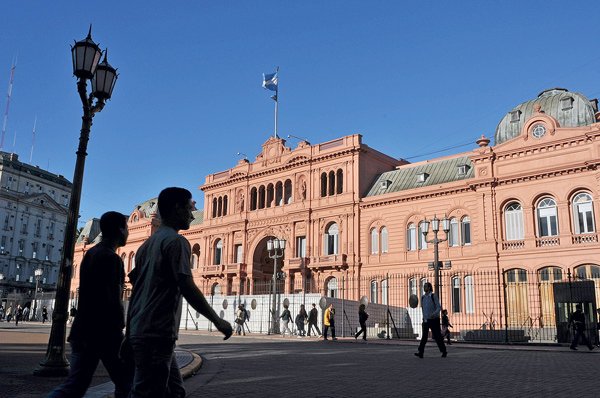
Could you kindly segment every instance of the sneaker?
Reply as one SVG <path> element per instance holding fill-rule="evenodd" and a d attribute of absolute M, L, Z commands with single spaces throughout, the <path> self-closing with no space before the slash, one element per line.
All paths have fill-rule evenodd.
<path fill-rule="evenodd" d="M 573 350 L 577 351 L 577 348 L 575 347 L 570 347 L 571 350 Z"/>
<path fill-rule="evenodd" d="M 590 346 L 588 347 L 590 351 L 594 350 L 595 347 L 594 346 Z"/>
<path fill-rule="evenodd" d="M 447 356 L 447 352 L 443 352 L 441 356 L 442 358 L 446 358 Z"/>
<path fill-rule="evenodd" d="M 422 359 L 423 357 L 423 353 L 417 352 L 418 353 L 414 353 L 414 355 Z"/>
<path fill-rule="evenodd" d="M 332 340 L 334 340 L 334 341 L 339 339 L 335 338 L 337 337 L 333 337 Z"/>

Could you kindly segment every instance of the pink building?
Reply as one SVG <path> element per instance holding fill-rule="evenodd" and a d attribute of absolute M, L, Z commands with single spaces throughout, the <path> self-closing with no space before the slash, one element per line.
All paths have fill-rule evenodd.
<path fill-rule="evenodd" d="M 449 220 L 448 240 L 439 245 L 439 260 L 452 262 L 452 269 L 441 273 L 442 298 L 458 317 L 480 312 L 485 294 L 478 285 L 478 274 L 503 275 L 491 280 L 498 286 L 505 284 L 506 299 L 495 314 L 505 313 L 507 324 L 516 325 L 527 321 L 525 309 L 535 301 L 546 326 L 554 321 L 552 290 L 543 286 L 570 276 L 594 280 L 597 300 L 600 295 L 600 254 L 596 222 L 600 197 L 600 115 L 596 101 L 563 89 L 553 89 L 515 107 L 501 119 L 495 133 L 494 147 L 483 135 L 471 151 L 415 163 L 395 159 L 366 145 L 358 134 L 315 145 L 302 141 L 293 149 L 283 139 L 269 138 L 254 161 L 242 160 L 227 170 L 208 175 L 200 188 L 204 193 L 204 209 L 196 212 L 196 221 L 185 234 L 193 249 L 193 273 L 197 284 L 205 293 L 242 294 L 268 293 L 268 281 L 272 279 L 274 264 L 267 254 L 266 243 L 272 236 L 288 241 L 281 269 L 285 275 L 282 287 L 286 293 L 308 291 L 336 297 L 343 279 L 346 298 L 356 300 L 366 295 L 370 302 L 406 306 L 410 292 L 417 294 L 435 254 L 419 230 L 421 222 L 446 215 Z M 134 267 L 134 253 L 158 224 L 155 199 L 139 204 L 130 216 L 130 243 L 119 251 L 128 269 Z M 519 283 L 534 277 L 538 285 L 534 301 Z M 87 246 L 80 240 L 74 264 L 78 264 Z M 387 274 L 403 275 L 394 279 L 396 293 L 390 294 L 392 281 Z M 72 291 L 78 287 L 76 272 Z"/>

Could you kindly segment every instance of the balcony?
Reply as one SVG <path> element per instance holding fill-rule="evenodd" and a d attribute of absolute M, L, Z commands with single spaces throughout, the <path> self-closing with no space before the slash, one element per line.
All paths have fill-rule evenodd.
<path fill-rule="evenodd" d="M 559 246 L 560 244 L 560 238 L 557 236 L 550 236 L 546 237 L 536 238 L 536 247 L 548 247 Z"/>
<path fill-rule="evenodd" d="M 577 245 L 579 245 L 594 244 L 598 242 L 598 236 L 595 232 L 591 234 L 586 234 L 576 235 L 572 236 L 572 244 Z"/>
<path fill-rule="evenodd" d="M 224 271 L 227 275 L 232 276 L 246 276 L 247 269 L 247 265 L 243 263 L 231 263 L 233 264 L 228 264 L 224 265 Z"/>
<path fill-rule="evenodd" d="M 287 261 L 287 269 L 291 271 L 304 269 L 308 267 L 310 263 L 310 258 L 306 257 L 298 257 L 296 258 L 292 258 L 288 260 Z"/>
<path fill-rule="evenodd" d="M 525 241 L 523 240 L 514 240 L 512 241 L 503 241 L 502 244 L 502 250 L 510 251 L 511 250 L 519 250 L 524 249 L 525 245 Z"/>
<path fill-rule="evenodd" d="M 224 266 L 221 264 L 217 265 L 209 265 L 201 267 L 200 272 L 202 276 L 206 278 L 213 277 L 220 277 L 224 272 Z"/>
<path fill-rule="evenodd" d="M 324 256 L 316 257 L 314 263 L 311 263 L 309 267 L 312 269 L 322 269 L 320 270 L 329 269 L 334 269 L 338 270 L 347 268 L 348 267 L 346 254 L 337 254 L 333 255 L 328 255 Z"/>

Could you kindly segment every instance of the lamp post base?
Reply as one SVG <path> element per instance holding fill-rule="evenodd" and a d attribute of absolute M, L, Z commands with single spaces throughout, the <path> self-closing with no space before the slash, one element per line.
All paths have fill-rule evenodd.
<path fill-rule="evenodd" d="M 33 371 L 33 375 L 41 377 L 59 377 L 67 376 L 69 373 L 70 365 L 66 358 L 62 358 L 62 360 L 52 360 L 52 359 L 40 362 L 39 366 Z"/>

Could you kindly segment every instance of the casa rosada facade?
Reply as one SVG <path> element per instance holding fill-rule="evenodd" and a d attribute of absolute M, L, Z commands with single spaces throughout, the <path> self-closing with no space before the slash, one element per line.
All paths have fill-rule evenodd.
<path fill-rule="evenodd" d="M 192 247 L 192 270 L 196 284 L 207 294 L 267 294 L 275 266 L 267 251 L 267 241 L 272 238 L 286 239 L 287 244 L 277 272 L 283 272 L 282 289 L 286 294 L 304 292 L 335 296 L 343 280 L 345 284 L 345 299 L 357 300 L 366 295 L 373 302 L 385 302 L 382 275 L 397 273 L 408 276 L 425 272 L 433 258 L 433 245 L 425 240 L 420 232 L 420 223 L 444 215 L 450 220 L 448 240 L 439 245 L 439 260 L 452 260 L 452 269 L 441 274 L 443 286 L 453 286 L 458 275 L 463 286 L 472 283 L 478 272 L 508 270 L 510 282 L 518 281 L 521 275 L 536 273 L 545 281 L 568 271 L 594 280 L 598 289 L 600 258 L 597 229 L 600 195 L 600 115 L 596 101 L 563 89 L 553 89 L 517 106 L 503 117 L 496 130 L 494 146 L 482 135 L 471 151 L 415 163 L 393 158 L 364 144 L 361 135 L 351 135 L 316 145 L 301 140 L 295 148 L 288 147 L 284 139 L 268 138 L 254 162 L 243 159 L 230 169 L 209 175 L 200 189 L 204 192 L 204 209 L 195 212 L 195 219 L 188 231 L 181 231 Z M 117 250 L 129 272 L 135 265 L 135 252 L 160 224 L 156 211 L 156 198 L 137 205 L 129 219 L 130 236 L 127 245 Z M 97 220 L 91 220 L 79 237 L 74 263 L 72 294 L 76 295 L 78 284 L 78 267 L 84 254 L 98 238 Z M 472 293 L 464 293 L 464 305 L 474 306 Z M 451 288 L 441 292 L 445 303 L 453 299 Z M 408 295 L 398 295 L 396 305 L 407 305 Z M 407 280 L 408 289 L 414 289 L 413 282 Z"/>

